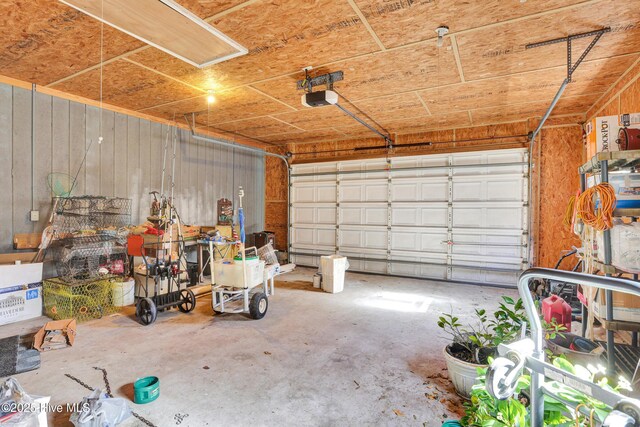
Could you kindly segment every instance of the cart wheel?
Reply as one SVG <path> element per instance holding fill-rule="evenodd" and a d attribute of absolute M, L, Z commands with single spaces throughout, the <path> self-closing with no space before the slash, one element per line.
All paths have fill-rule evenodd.
<path fill-rule="evenodd" d="M 250 316 L 254 319 L 260 319 L 264 317 L 268 309 L 268 299 L 264 293 L 259 292 L 253 295 L 250 302 L 249 308 Z"/>
<path fill-rule="evenodd" d="M 182 301 L 178 304 L 178 308 L 181 312 L 186 313 L 191 312 L 195 307 L 196 303 L 195 296 L 190 289 L 186 289 L 181 291 L 181 299 Z"/>
<path fill-rule="evenodd" d="M 136 308 L 136 314 L 138 318 L 143 325 L 148 325 L 152 323 L 156 320 L 157 316 L 157 311 L 156 306 L 152 299 L 148 298 L 143 298 L 138 301 Z"/>

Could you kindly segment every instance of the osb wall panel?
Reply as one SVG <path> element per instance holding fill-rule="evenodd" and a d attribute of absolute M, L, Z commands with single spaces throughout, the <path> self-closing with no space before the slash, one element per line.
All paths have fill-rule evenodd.
<path fill-rule="evenodd" d="M 634 83 L 621 93 L 619 102 L 621 114 L 626 113 L 633 113 L 640 112 L 640 79 L 636 79 Z M 640 75 L 640 72 L 637 74 Z"/>
<path fill-rule="evenodd" d="M 285 164 L 281 159 L 270 156 L 265 156 L 265 229 L 276 233 L 276 248 L 283 251 L 288 250 L 287 245 L 288 237 L 287 220 L 288 188 L 287 169 Z M 279 154 L 285 154 L 286 150 L 283 148 L 273 148 L 268 151 Z"/>
<path fill-rule="evenodd" d="M 579 188 L 579 176 L 577 171 L 583 160 L 582 139 L 582 129 L 579 125 L 555 128 L 544 128 L 541 133 L 540 203 L 539 207 L 538 266 L 553 268 L 563 250 L 570 249 L 572 245 L 580 246 L 580 240 L 569 230 L 563 224 L 563 218 L 569 199 Z"/>

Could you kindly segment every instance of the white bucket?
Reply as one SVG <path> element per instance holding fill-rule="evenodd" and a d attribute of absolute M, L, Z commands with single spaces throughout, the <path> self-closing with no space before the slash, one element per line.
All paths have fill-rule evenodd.
<path fill-rule="evenodd" d="M 338 255 L 321 256 L 322 284 L 322 289 L 326 292 L 333 293 L 337 293 L 342 291 L 344 287 L 345 272 L 349 265 L 346 257 Z"/>
<path fill-rule="evenodd" d="M 321 287 L 322 277 L 320 274 L 316 273 L 313 277 L 313 287 L 315 288 L 319 288 Z"/>
<path fill-rule="evenodd" d="M 134 304 L 134 293 L 135 281 L 131 279 L 123 282 L 116 282 L 118 281 L 112 283 L 112 301 L 113 305 L 119 307 L 126 306 Z"/>

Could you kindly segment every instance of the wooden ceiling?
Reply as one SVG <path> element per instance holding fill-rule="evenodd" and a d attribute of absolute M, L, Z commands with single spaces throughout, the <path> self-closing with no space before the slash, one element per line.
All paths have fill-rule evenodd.
<path fill-rule="evenodd" d="M 248 137 L 271 145 L 369 137 L 373 134 L 334 107 L 304 108 L 294 82 L 303 77 L 302 67 L 313 66 L 312 74 L 343 70 L 345 79 L 335 85 L 347 107 L 371 123 L 397 135 L 438 129 L 500 123 L 542 116 L 566 74 L 566 44 L 560 43 L 525 51 L 526 44 L 611 26 L 580 67 L 553 115 L 582 116 L 625 71 L 639 63 L 640 51 L 640 0 L 305 0 L 178 0 L 183 5 L 250 50 L 249 54 L 201 70 L 105 25 L 104 31 L 103 102 L 169 120 L 193 113 L 198 127 Z M 0 19 L 0 74 L 94 100 L 99 99 L 100 75 L 100 23 L 54 0 L 2 0 Z M 435 28 L 445 24 L 451 29 L 441 48 L 437 48 Z M 574 41 L 575 59 L 591 39 Z M 207 106 L 206 94 L 212 88 L 218 101 Z"/>

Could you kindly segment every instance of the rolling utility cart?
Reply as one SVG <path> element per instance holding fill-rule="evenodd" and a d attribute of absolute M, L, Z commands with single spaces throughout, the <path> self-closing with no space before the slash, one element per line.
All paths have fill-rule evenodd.
<path fill-rule="evenodd" d="M 246 250 L 241 245 L 240 254 L 232 260 L 218 260 L 213 263 L 215 283 L 212 287 L 212 308 L 215 313 L 248 313 L 254 319 L 260 319 L 264 317 L 268 309 L 268 296 L 270 292 L 269 286 L 264 274 L 265 263 L 256 256 L 246 256 L 246 252 L 250 250 L 258 251 L 255 247 Z"/>
<path fill-rule="evenodd" d="M 587 416 L 593 416 L 592 425 L 600 425 L 610 427 L 627 427 L 640 425 L 640 400 L 631 399 L 610 389 L 602 387 L 545 361 L 543 342 L 544 333 L 539 316 L 529 289 L 529 282 L 535 279 L 553 280 L 558 282 L 591 286 L 608 291 L 615 291 L 629 294 L 640 295 L 640 284 L 632 280 L 548 269 L 534 268 L 526 271 L 519 277 L 518 288 L 530 323 L 531 337 L 509 344 L 502 344 L 497 348 L 500 356 L 494 360 L 487 371 L 486 380 L 486 387 L 489 394 L 497 399 L 505 400 L 513 396 L 521 375 L 525 369 L 531 372 L 530 426 L 535 427 L 543 427 L 545 395 L 574 408 Z M 568 400 L 558 388 L 549 386 L 550 380 L 584 393 L 608 405 L 611 409 L 604 419 L 598 419 L 598 415 L 593 414 L 583 405 L 577 405 L 573 400 Z"/>
<path fill-rule="evenodd" d="M 190 312 L 195 308 L 196 302 L 195 296 L 191 290 L 186 287 L 189 279 L 184 277 L 182 266 L 184 242 L 181 240 L 168 242 L 150 243 L 143 245 L 142 256 L 146 269 L 143 282 L 136 293 L 138 300 L 136 306 L 136 316 L 143 325 L 149 325 L 156 320 L 158 311 L 177 307 L 181 312 L 186 313 Z M 174 243 L 178 248 L 178 260 L 172 260 L 171 253 Z M 146 256 L 149 249 L 157 256 L 153 262 Z M 165 252 L 169 252 L 168 257 L 163 256 Z"/>

